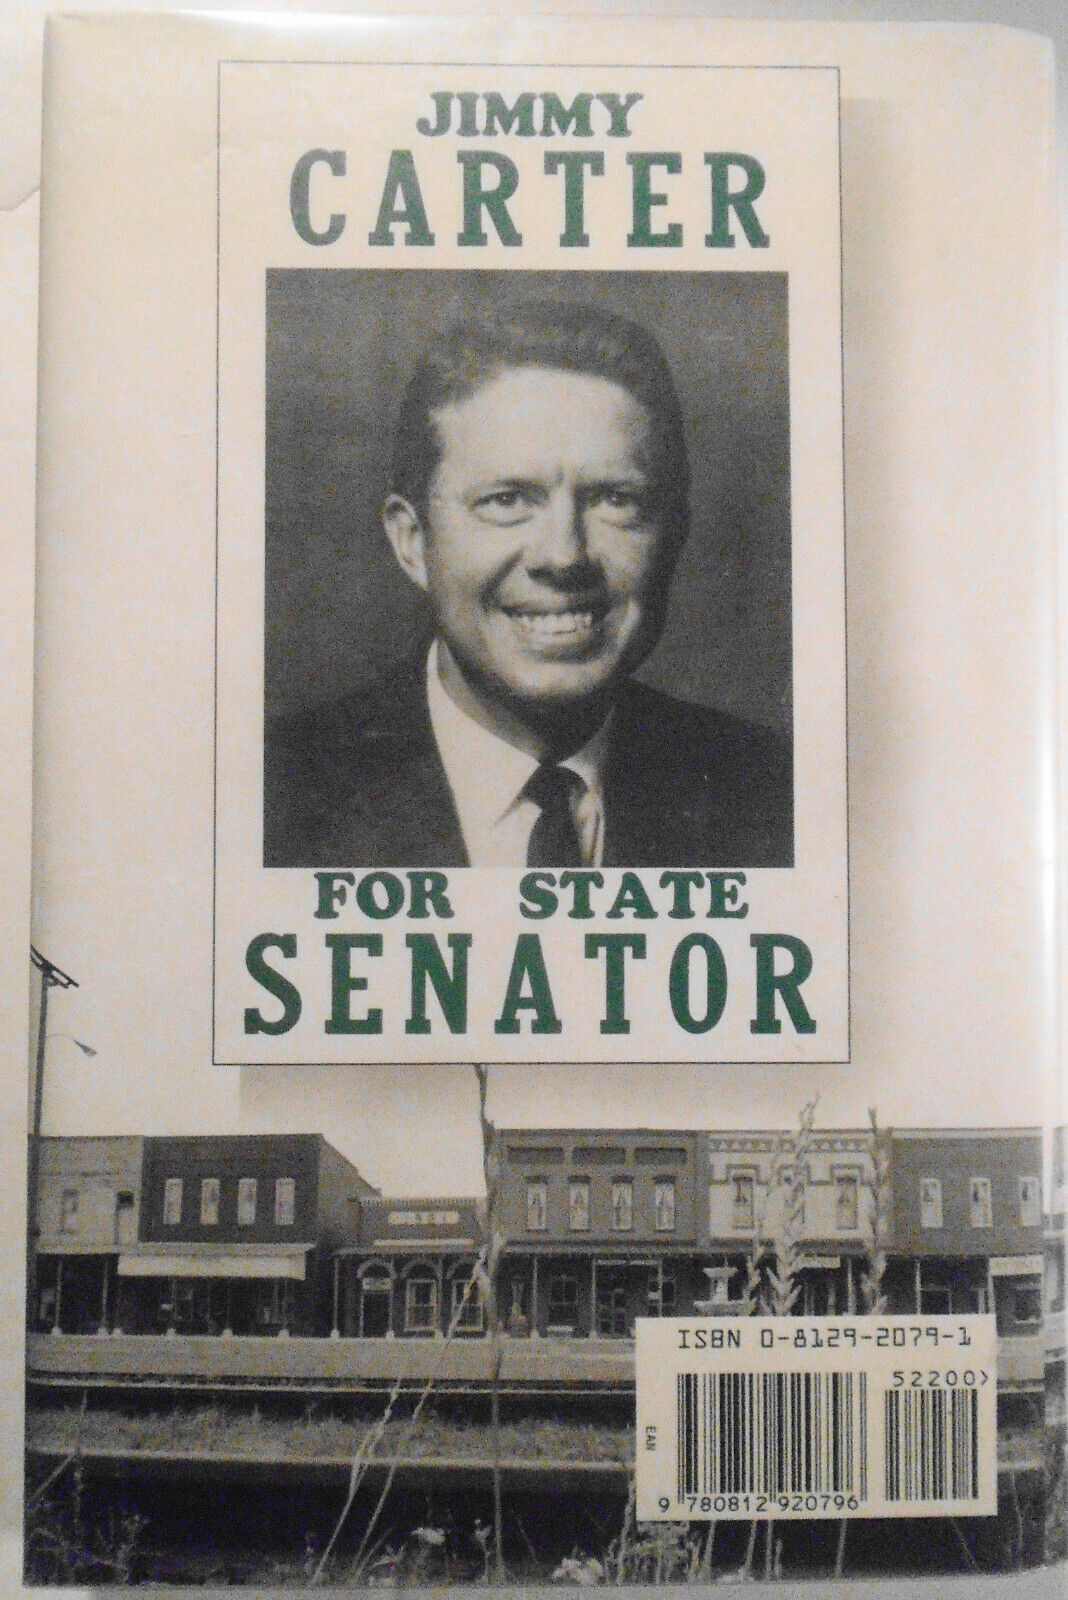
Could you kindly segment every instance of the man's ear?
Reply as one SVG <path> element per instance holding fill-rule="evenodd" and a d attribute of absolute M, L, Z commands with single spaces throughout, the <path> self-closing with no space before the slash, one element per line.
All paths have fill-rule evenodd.
<path fill-rule="evenodd" d="M 383 525 L 396 559 L 410 580 L 425 591 L 428 585 L 425 557 L 425 535 L 421 518 L 410 502 L 398 494 L 390 493 L 385 500 L 382 511 Z"/>

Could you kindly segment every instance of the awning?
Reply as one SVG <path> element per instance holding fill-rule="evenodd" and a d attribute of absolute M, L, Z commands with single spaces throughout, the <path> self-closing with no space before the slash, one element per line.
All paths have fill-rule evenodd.
<path fill-rule="evenodd" d="M 415 1254 L 424 1255 L 477 1254 L 480 1247 L 474 1238 L 402 1238 L 395 1239 L 375 1239 L 367 1244 L 344 1246 L 335 1251 L 336 1256 L 347 1258 L 374 1255 L 396 1255 Z"/>
<path fill-rule="evenodd" d="M 92 1257 L 114 1256 L 120 1247 L 114 1241 L 98 1242 L 73 1241 L 68 1237 L 61 1239 L 44 1237 L 38 1241 L 37 1257 Z"/>
<path fill-rule="evenodd" d="M 293 1245 L 222 1246 L 216 1245 L 171 1244 L 167 1245 L 143 1245 L 129 1250 L 118 1256 L 117 1273 L 125 1277 L 283 1279 L 303 1281 L 306 1276 L 306 1256 L 313 1247 L 309 1244 Z"/>
<path fill-rule="evenodd" d="M 989 1272 L 993 1277 L 1006 1276 L 1037 1275 L 1043 1272 L 1043 1255 L 1037 1255 L 994 1257 L 989 1259 Z"/>

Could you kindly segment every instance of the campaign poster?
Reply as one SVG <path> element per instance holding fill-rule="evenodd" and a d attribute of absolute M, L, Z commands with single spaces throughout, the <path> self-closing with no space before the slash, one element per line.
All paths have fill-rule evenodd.
<path fill-rule="evenodd" d="M 835 69 L 222 61 L 218 81 L 217 514 L 213 1057 L 216 1062 L 841 1062 L 849 1060 L 848 900 L 838 75 Z"/>

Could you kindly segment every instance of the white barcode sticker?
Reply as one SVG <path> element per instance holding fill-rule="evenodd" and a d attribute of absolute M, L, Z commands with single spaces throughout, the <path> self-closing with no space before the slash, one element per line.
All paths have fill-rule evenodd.
<path fill-rule="evenodd" d="M 640 1520 L 780 1519 L 942 1515 L 994 1515 L 997 1507 L 995 1319 L 988 1315 L 930 1316 L 643 1318 L 636 1323 L 637 1392 L 636 1509 Z"/>

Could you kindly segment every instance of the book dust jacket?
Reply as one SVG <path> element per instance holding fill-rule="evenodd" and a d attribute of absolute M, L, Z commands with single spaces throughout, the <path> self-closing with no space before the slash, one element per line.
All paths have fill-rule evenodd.
<path fill-rule="evenodd" d="M 33 1070 L 27 1233 L 26 1583 L 395 1587 L 413 1584 L 649 1584 L 1040 1570 L 1063 1554 L 1063 1151 L 1051 1134 L 1056 1080 L 1056 566 L 1051 517 L 1050 74 L 1042 42 L 998 31 L 697 23 L 136 17 L 57 20 L 47 45 L 42 238 Z"/>

